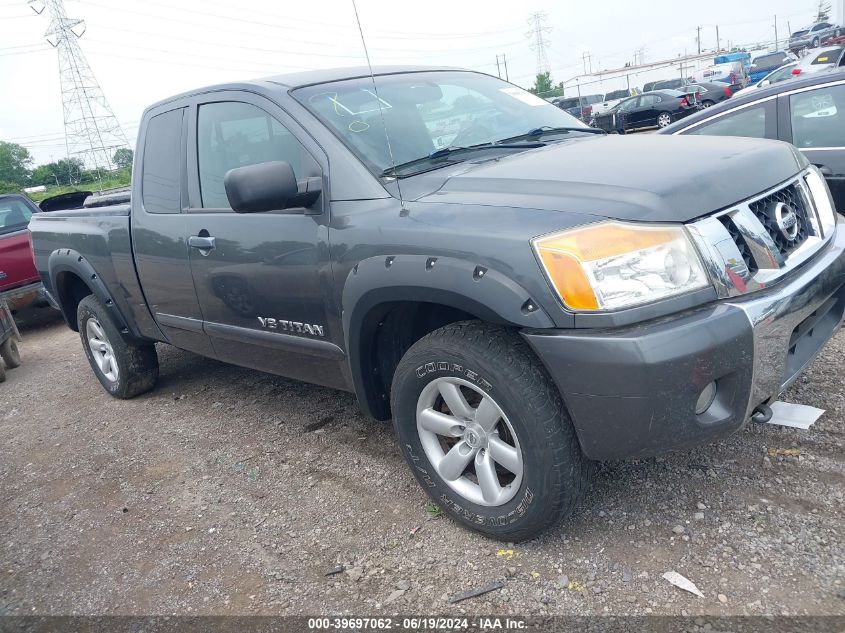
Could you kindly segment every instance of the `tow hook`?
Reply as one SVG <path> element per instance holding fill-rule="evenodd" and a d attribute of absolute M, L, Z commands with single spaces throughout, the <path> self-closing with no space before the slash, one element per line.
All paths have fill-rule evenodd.
<path fill-rule="evenodd" d="M 756 407 L 753 412 L 751 416 L 751 420 L 758 423 L 766 423 L 770 421 L 773 415 L 773 411 L 769 406 L 765 404 L 761 404 Z"/>

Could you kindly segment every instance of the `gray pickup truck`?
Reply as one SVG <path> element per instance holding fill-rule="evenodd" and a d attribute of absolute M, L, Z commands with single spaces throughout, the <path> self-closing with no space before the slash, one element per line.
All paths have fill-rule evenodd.
<path fill-rule="evenodd" d="M 489 75 L 450 69 L 392 67 L 319 71 L 207 88 L 167 99 L 146 109 L 139 131 L 131 203 L 35 215 L 30 226 L 38 269 L 47 290 L 81 340 L 97 380 L 115 397 L 128 398 L 153 388 L 158 374 L 156 342 L 236 364 L 352 392 L 366 413 L 382 421 L 392 418 L 402 451 L 421 486 L 448 515 L 465 526 L 502 540 L 530 539 L 568 515 L 586 490 L 591 461 L 652 455 L 725 438 L 752 419 L 770 416 L 769 404 L 797 377 L 839 327 L 845 308 L 845 240 L 823 178 L 791 145 L 773 141 L 703 137 L 609 136 L 588 127 L 544 100 Z"/>

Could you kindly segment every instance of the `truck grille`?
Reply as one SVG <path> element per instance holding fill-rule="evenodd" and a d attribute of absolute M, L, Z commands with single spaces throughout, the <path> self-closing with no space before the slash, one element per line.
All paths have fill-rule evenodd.
<path fill-rule="evenodd" d="M 751 203 L 749 207 L 762 224 L 775 243 L 782 255 L 787 256 L 801 245 L 812 232 L 805 198 L 794 183 Z M 777 224 L 772 210 L 780 203 L 786 205 L 794 211 L 796 218 L 797 228 L 794 239 L 788 239 Z"/>
<path fill-rule="evenodd" d="M 688 226 L 707 264 L 719 296 L 733 296 L 768 287 L 791 270 L 816 254 L 832 236 L 836 225 L 835 212 L 830 204 L 821 175 L 811 169 L 801 175 L 765 193 L 734 205 L 713 215 L 697 221 Z"/>

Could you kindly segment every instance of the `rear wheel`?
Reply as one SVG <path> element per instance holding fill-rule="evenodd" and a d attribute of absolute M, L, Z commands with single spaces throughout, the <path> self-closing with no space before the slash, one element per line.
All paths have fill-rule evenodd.
<path fill-rule="evenodd" d="M 391 396 L 394 424 L 404 455 L 422 487 L 447 515 L 467 527 L 502 541 L 517 541 L 533 538 L 568 516 L 585 492 L 590 464 L 583 455 L 556 386 L 520 336 L 504 328 L 470 321 L 441 327 L 414 344 L 401 360 L 394 375 Z"/>
<path fill-rule="evenodd" d="M 78 327 L 84 350 L 91 366 L 100 383 L 112 396 L 123 399 L 128 399 L 150 390 L 155 384 L 159 371 L 157 355 L 153 344 L 141 344 L 128 341 L 122 336 L 108 311 L 94 295 L 89 295 L 80 302 L 77 312 Z"/>
<path fill-rule="evenodd" d="M 3 361 L 0 361 L 0 383 L 4 382 L 6 379 L 6 369 Z"/>
<path fill-rule="evenodd" d="M 658 127 L 663 128 L 667 127 L 672 121 L 672 118 L 670 114 L 666 112 L 663 112 L 658 115 L 657 120 Z"/>
<path fill-rule="evenodd" d="M 0 347 L 0 356 L 5 362 L 6 367 L 10 369 L 16 368 L 21 365 L 21 359 L 19 349 L 17 343 L 13 338 L 8 338 Z"/>
<path fill-rule="evenodd" d="M 820 41 L 818 37 L 817 37 L 813 39 L 811 45 L 812 48 L 816 48 L 819 47 Z"/>

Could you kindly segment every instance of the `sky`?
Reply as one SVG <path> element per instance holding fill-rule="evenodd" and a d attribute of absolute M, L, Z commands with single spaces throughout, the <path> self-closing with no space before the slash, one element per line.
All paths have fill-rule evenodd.
<path fill-rule="evenodd" d="M 356 0 L 361 23 L 372 64 L 426 64 L 456 66 L 497 74 L 496 56 L 506 56 L 509 80 L 526 88 L 532 86 L 538 63 L 528 25 L 532 13 L 542 12 L 548 66 L 555 81 L 566 81 L 568 89 L 583 71 L 617 68 L 632 60 L 639 48 L 646 63 L 697 51 L 696 29 L 700 25 L 702 48 L 715 48 L 717 23 L 722 45 L 755 42 L 774 47 L 776 14 L 779 39 L 813 21 L 818 0 L 716 0 L 685 2 L 674 0 L 604 0 L 593 3 L 533 0 L 527 2 L 434 0 L 415 2 L 388 0 Z M 366 61 L 352 0 L 309 0 L 303 4 L 284 0 L 178 0 L 64 0 L 67 17 L 85 19 L 86 30 L 79 42 L 114 112 L 133 146 L 142 110 L 153 101 L 200 86 L 316 68 L 364 65 Z M 50 21 L 46 12 L 37 16 L 24 0 L 0 0 L 0 25 L 4 26 L 0 50 L 0 78 L 3 88 L 0 104 L 0 139 L 26 145 L 38 164 L 64 157 L 62 108 L 57 55 L 43 37 Z M 624 77 L 590 85 L 591 77 L 577 79 L 587 92 L 601 92 L 625 87 Z M 677 76 L 678 71 L 668 68 L 630 77 L 632 86 L 651 80 Z M 833 0 L 833 17 L 841 23 L 844 0 Z"/>

